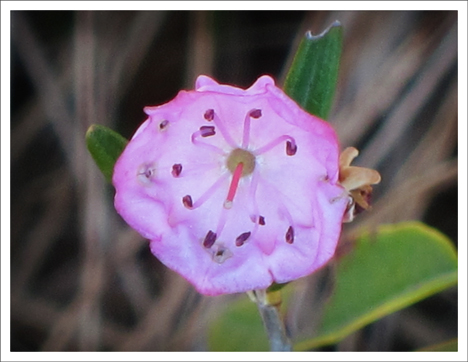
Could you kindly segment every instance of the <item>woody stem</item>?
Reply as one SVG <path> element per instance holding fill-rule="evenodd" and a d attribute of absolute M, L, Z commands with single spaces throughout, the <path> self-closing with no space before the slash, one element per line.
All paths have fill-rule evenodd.
<path fill-rule="evenodd" d="M 252 293 L 257 304 L 258 309 L 262 318 L 264 326 L 267 332 L 270 344 L 270 351 L 292 351 L 292 345 L 286 333 L 285 327 L 279 310 L 280 300 L 279 298 L 275 303 L 269 300 L 267 292 L 264 290 L 254 290 Z"/>

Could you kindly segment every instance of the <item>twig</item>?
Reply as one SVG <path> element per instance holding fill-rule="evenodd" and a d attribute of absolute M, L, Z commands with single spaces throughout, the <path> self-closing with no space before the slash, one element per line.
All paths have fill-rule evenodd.
<path fill-rule="evenodd" d="M 258 309 L 262 318 L 264 326 L 267 332 L 270 344 L 270 351 L 292 351 L 292 345 L 286 333 L 283 321 L 280 314 L 279 307 L 279 303 L 271 303 L 268 299 L 268 295 L 266 290 L 255 290 L 249 295 L 257 304 Z"/>
<path fill-rule="evenodd" d="M 38 97 L 45 113 L 53 126 L 63 147 L 62 147 L 69 161 L 73 159 L 73 154 L 69 146 L 72 141 L 74 127 L 65 121 L 72 118 L 70 110 L 67 108 L 65 99 L 66 95 L 57 82 L 57 77 L 53 70 L 53 66 L 49 61 L 46 56 L 43 45 L 38 38 L 28 21 L 26 16 L 20 12 L 15 17 L 14 25 L 16 30 L 12 32 L 14 43 L 18 51 L 18 54 L 36 89 Z"/>
<path fill-rule="evenodd" d="M 434 53 L 429 59 L 425 68 L 420 74 L 410 95 L 403 100 L 391 114 L 386 122 L 380 129 L 362 154 L 360 161 L 368 167 L 375 167 L 392 149 L 398 142 L 401 136 L 408 128 L 421 108 L 428 100 L 430 95 L 453 64 L 455 64 L 457 56 L 457 42 L 454 41 L 456 32 L 456 26 L 453 26 L 447 36 L 441 43 Z"/>
<path fill-rule="evenodd" d="M 441 162 L 429 169 L 402 182 L 395 185 L 373 205 L 373 209 L 379 212 L 368 213 L 359 223 L 352 226 L 347 233 L 352 236 L 360 232 L 362 227 L 369 227 L 384 222 L 388 223 L 411 219 L 415 219 L 415 216 L 407 217 L 402 217 L 402 212 L 405 208 L 405 205 L 408 201 L 420 196 L 425 195 L 446 184 L 456 182 L 458 171 L 458 160 L 454 159 Z"/>
<path fill-rule="evenodd" d="M 119 56 L 116 57 L 111 54 L 110 62 L 108 62 L 110 68 L 109 81 L 109 91 L 115 95 L 118 101 L 135 76 L 146 56 L 151 49 L 153 40 L 157 37 L 162 29 L 167 16 L 166 12 L 156 11 L 158 12 L 141 12 L 137 13 L 126 31 L 124 39 L 115 43 L 119 44 Z"/>
<path fill-rule="evenodd" d="M 193 34 L 188 45 L 188 49 L 186 79 L 186 87 L 192 87 L 198 75 L 203 74 L 212 75 L 214 63 L 214 55 L 215 51 L 214 46 L 214 36 L 212 27 L 213 17 L 213 13 L 201 12 L 195 12 L 191 14 L 190 24 Z"/>

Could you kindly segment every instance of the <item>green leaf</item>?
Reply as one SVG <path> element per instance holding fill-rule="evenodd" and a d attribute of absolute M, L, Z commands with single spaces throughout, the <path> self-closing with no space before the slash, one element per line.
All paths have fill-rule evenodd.
<path fill-rule="evenodd" d="M 343 37 L 341 24 L 337 20 L 333 24 L 320 35 L 314 36 L 308 31 L 300 44 L 290 69 L 287 75 L 284 86 L 284 91 L 304 109 L 310 113 L 326 120 L 330 112 L 333 102 L 337 82 L 339 66 L 342 48 L 342 41 Z"/>
<path fill-rule="evenodd" d="M 353 250 L 338 261 L 336 271 L 336 278 L 334 291 L 324 308 L 324 313 L 315 338 L 297 343 L 295 350 L 305 350 L 328 344 L 336 343 L 344 337 L 370 323 L 456 284 L 457 280 L 457 255 L 453 245 L 449 239 L 438 231 L 418 222 L 407 222 L 394 225 L 380 226 L 374 234 L 367 233 L 359 237 Z"/>
<path fill-rule="evenodd" d="M 456 284 L 457 280 L 457 255 L 452 243 L 449 239 L 436 230 L 418 222 L 405 222 L 400 224 L 381 226 L 373 234 L 365 233 L 357 239 L 353 250 L 340 258 L 337 264 L 335 287 L 334 292 L 325 306 L 321 324 L 315 338 L 301 341 L 295 346 L 295 350 L 305 350 L 337 342 L 349 334 L 376 320 Z M 208 344 L 211 351 L 269 351 L 269 344 L 256 305 L 247 298 L 241 298 L 231 304 L 210 326 L 208 334 Z M 286 308 L 291 293 L 291 288 L 286 287 L 281 290 Z"/>
<path fill-rule="evenodd" d="M 222 315 L 212 323 L 208 331 L 208 347 L 210 351 L 228 352 L 245 351 L 253 352 L 258 351 L 269 351 L 269 341 L 256 305 L 245 295 L 243 298 L 230 304 L 228 309 L 226 309 Z"/>
<path fill-rule="evenodd" d="M 126 139 L 116 132 L 102 125 L 91 125 L 87 131 L 86 138 L 87 147 L 95 162 L 105 177 L 108 182 L 111 182 L 114 165 L 120 155 L 128 142 Z"/>

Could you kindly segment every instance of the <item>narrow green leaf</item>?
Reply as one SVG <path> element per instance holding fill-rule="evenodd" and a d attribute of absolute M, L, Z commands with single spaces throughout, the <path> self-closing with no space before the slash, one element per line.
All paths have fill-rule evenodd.
<path fill-rule="evenodd" d="M 102 125 L 91 125 L 87 131 L 86 136 L 86 141 L 87 147 L 95 162 L 105 177 L 108 182 L 111 182 L 114 165 L 120 155 L 128 142 L 126 139 L 116 132 Z"/>
<path fill-rule="evenodd" d="M 456 284 L 457 280 L 457 254 L 450 240 L 438 231 L 418 222 L 407 222 L 394 225 L 381 226 L 374 234 L 364 233 L 356 242 L 354 249 L 337 262 L 335 286 L 333 293 L 324 308 L 324 314 L 315 338 L 297 343 L 295 350 L 305 350 L 337 342 L 349 334 L 372 322 Z"/>
<path fill-rule="evenodd" d="M 308 31 L 299 46 L 291 67 L 287 75 L 284 86 L 284 91 L 304 109 L 310 113 L 326 120 L 331 109 L 336 87 L 342 47 L 342 41 L 343 37 L 341 24 L 337 20 L 333 24 L 320 35 L 314 36 Z"/>

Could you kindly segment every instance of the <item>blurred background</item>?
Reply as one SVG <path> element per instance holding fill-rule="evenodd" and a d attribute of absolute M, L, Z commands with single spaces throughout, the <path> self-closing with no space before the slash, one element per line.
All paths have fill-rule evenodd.
<path fill-rule="evenodd" d="M 274 76 L 280 86 L 301 38 L 308 29 L 318 35 L 336 19 L 344 27 L 344 46 L 336 100 L 330 119 L 338 133 L 343 147 L 355 146 L 362 150 L 356 164 L 378 169 L 384 181 L 374 189 L 373 210 L 345 226 L 341 242 L 351 239 L 358 228 L 409 220 L 421 220 L 441 230 L 457 244 L 457 12 L 376 12 L 230 11 L 108 12 L 12 11 L 11 18 L 11 351 L 165 351 L 206 350 L 206 324 L 239 296 L 205 297 L 198 294 L 186 281 L 160 264 L 151 254 L 147 242 L 127 226 L 113 209 L 113 187 L 106 183 L 85 148 L 85 132 L 93 122 L 111 127 L 129 139 L 145 118 L 143 106 L 161 104 L 172 99 L 180 89 L 192 89 L 197 75 L 206 73 L 221 82 L 248 88 L 262 73 Z M 457 290 L 456 286 L 372 324 L 324 351 L 409 351 L 457 337 Z M 308 313 L 302 301 L 324 273 L 318 273 L 298 282 L 301 287 L 286 318 L 293 339 L 302 332 L 295 321 Z"/>

